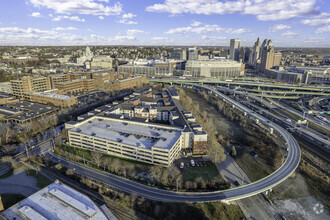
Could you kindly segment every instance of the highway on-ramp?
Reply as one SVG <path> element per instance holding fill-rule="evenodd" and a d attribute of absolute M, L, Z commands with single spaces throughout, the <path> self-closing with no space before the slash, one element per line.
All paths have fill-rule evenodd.
<path fill-rule="evenodd" d="M 300 160 L 300 148 L 295 139 L 283 128 L 273 123 L 267 123 L 267 119 L 257 114 L 254 114 L 251 110 L 221 93 L 214 88 L 206 86 L 194 84 L 190 84 L 210 91 L 220 98 L 221 98 L 233 105 L 237 108 L 244 112 L 249 116 L 259 120 L 259 122 L 271 127 L 280 135 L 285 139 L 287 146 L 288 153 L 284 163 L 275 172 L 264 178 L 249 184 L 235 188 L 226 190 L 209 192 L 178 192 L 160 189 L 141 184 L 109 173 L 97 171 L 93 169 L 77 163 L 71 162 L 63 158 L 59 157 L 49 152 L 45 155 L 52 160 L 61 163 L 71 169 L 80 174 L 94 179 L 115 188 L 131 194 L 133 193 L 146 198 L 153 200 L 168 202 L 193 202 L 224 201 L 231 201 L 244 198 L 258 194 L 266 191 L 281 183 L 291 175 L 295 171 L 299 164 Z"/>

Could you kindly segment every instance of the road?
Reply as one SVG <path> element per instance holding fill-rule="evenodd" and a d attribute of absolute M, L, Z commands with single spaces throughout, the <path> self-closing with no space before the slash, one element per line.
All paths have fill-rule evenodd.
<path fill-rule="evenodd" d="M 248 197 L 261 193 L 270 189 L 284 181 L 287 178 L 295 171 L 299 164 L 301 155 L 300 148 L 295 139 L 284 129 L 278 125 L 272 124 L 272 128 L 281 136 L 285 139 L 287 146 L 288 153 L 284 163 L 280 168 L 270 175 L 258 181 L 232 189 L 212 192 L 198 192 L 194 193 L 190 192 L 178 192 L 158 189 L 151 187 L 114 175 L 97 171 L 69 161 L 54 155 L 50 152 L 46 153 L 47 156 L 54 161 L 63 164 L 76 172 L 104 183 L 128 193 L 134 193 L 138 195 L 149 199 L 168 202 L 192 202 L 225 201 L 231 201 Z M 237 102 L 217 91 L 216 89 L 206 86 L 194 84 L 188 84 L 190 85 L 202 88 L 211 91 L 217 96 L 228 102 L 245 113 L 253 119 L 257 119 L 266 126 L 271 126 L 267 123 L 267 119 L 260 115 L 254 114 L 251 110 Z"/>

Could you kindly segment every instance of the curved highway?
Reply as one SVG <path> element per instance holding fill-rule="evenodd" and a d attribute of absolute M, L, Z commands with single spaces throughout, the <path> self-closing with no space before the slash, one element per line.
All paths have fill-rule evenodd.
<path fill-rule="evenodd" d="M 216 96 L 220 97 L 242 111 L 251 117 L 259 120 L 259 122 L 271 127 L 280 135 L 285 139 L 287 146 L 288 153 L 284 163 L 275 172 L 264 178 L 255 182 L 235 188 L 221 191 L 207 192 L 178 192 L 158 189 L 151 187 L 107 173 L 100 172 L 95 170 L 67 160 L 59 157 L 50 153 L 46 154 L 51 160 L 61 163 L 81 174 L 102 182 L 122 191 L 129 193 L 134 193 L 138 195 L 149 199 L 168 202 L 191 202 L 224 201 L 231 201 L 244 198 L 258 194 L 266 191 L 281 183 L 291 175 L 295 171 L 299 164 L 300 160 L 300 147 L 296 141 L 286 130 L 279 126 L 274 124 L 268 124 L 266 119 L 258 114 L 254 114 L 251 110 L 219 92 L 215 89 L 207 86 L 192 84 L 191 85 L 212 91 Z"/>

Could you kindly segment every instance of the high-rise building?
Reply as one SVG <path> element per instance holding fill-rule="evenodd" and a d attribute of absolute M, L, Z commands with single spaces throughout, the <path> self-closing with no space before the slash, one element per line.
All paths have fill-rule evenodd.
<path fill-rule="evenodd" d="M 197 60 L 198 58 L 198 50 L 195 48 L 189 48 L 188 51 L 188 60 Z"/>
<path fill-rule="evenodd" d="M 238 60 L 244 63 L 245 61 L 245 55 L 246 51 L 244 47 L 240 47 L 239 52 L 239 56 Z"/>
<path fill-rule="evenodd" d="M 250 52 L 249 61 L 251 64 L 256 64 L 258 59 L 260 58 L 260 43 L 259 36 L 258 38 L 254 45 L 251 54 Z"/>
<path fill-rule="evenodd" d="M 238 39 L 231 39 L 230 42 L 230 57 L 229 57 L 230 59 L 238 61 L 239 59 L 239 54 L 240 44 L 240 40 Z"/>
<path fill-rule="evenodd" d="M 172 59 L 183 60 L 187 60 L 187 50 L 184 48 L 173 48 L 171 51 L 171 57 Z"/>
<path fill-rule="evenodd" d="M 265 39 L 262 44 L 262 45 L 260 49 L 260 57 L 261 61 L 259 66 L 259 70 L 263 73 L 266 69 L 270 69 L 274 66 L 279 66 L 280 64 L 282 54 L 280 53 L 275 53 L 275 50 L 272 41 L 269 39 Z"/>
<path fill-rule="evenodd" d="M 273 66 L 279 66 L 281 62 L 282 54 L 283 53 L 277 52 L 274 54 L 274 61 Z"/>

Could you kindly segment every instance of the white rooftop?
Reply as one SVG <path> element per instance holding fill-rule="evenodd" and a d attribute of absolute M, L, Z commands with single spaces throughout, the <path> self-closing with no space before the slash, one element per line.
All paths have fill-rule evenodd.
<path fill-rule="evenodd" d="M 99 220 L 103 220 L 107 219 L 106 217 L 97 205 L 94 204 L 88 197 L 73 189 L 61 183 L 57 183 L 55 182 L 32 195 L 11 207 L 1 213 L 6 219 L 14 219 L 18 220 L 29 219 L 53 219 L 58 220 L 62 219 L 75 220 L 83 220 L 88 219 Z"/>
<path fill-rule="evenodd" d="M 157 126 L 149 123 L 137 122 L 133 121 L 116 119 L 108 118 L 102 118 L 101 121 L 95 117 L 86 122 L 78 126 L 72 131 L 79 133 L 90 135 L 100 138 L 129 145 L 146 149 L 151 149 L 151 147 L 166 149 L 170 149 L 181 136 L 181 132 L 178 128 L 174 127 L 173 128 L 169 127 L 167 129 L 162 126 Z"/>
<path fill-rule="evenodd" d="M 67 95 L 63 95 L 54 93 L 51 93 L 56 91 L 47 91 L 45 92 L 36 92 L 33 94 L 49 97 L 59 99 L 68 100 L 72 98 L 74 98 Z"/>

